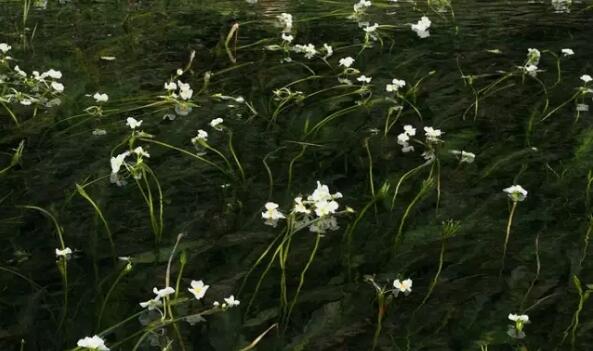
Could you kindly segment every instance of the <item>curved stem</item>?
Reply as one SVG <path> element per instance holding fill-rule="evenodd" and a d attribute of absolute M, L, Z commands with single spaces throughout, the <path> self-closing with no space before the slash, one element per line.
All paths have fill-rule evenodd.
<path fill-rule="evenodd" d="M 312 263 L 318 250 L 320 241 L 322 234 L 317 232 L 316 238 L 313 249 L 310 256 L 308 261 L 300 275 L 300 280 L 294 297 L 289 308 L 288 313 L 284 321 L 286 329 L 289 322 L 292 311 L 298 299 L 301 290 L 304 283 L 305 275 Z"/>
<path fill-rule="evenodd" d="M 504 269 L 507 249 L 508 243 L 510 236 L 511 228 L 514 215 L 518 203 L 517 201 L 513 201 L 512 207 L 509 216 L 506 229 L 505 239 L 504 243 L 501 267 L 499 277 L 501 277 Z"/>

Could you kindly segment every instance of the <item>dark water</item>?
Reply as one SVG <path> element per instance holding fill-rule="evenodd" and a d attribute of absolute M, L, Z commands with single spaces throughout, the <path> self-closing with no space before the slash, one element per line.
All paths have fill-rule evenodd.
<path fill-rule="evenodd" d="M 4 350 L 38 350 L 71 350 L 80 338 L 100 333 L 112 350 L 155 349 L 169 345 L 171 350 L 241 350 L 278 322 L 253 348 L 259 350 L 372 350 L 422 350 L 589 350 L 593 341 L 593 308 L 588 298 L 593 286 L 593 264 L 590 257 L 593 124 L 584 106 L 592 104 L 592 94 L 579 76 L 593 73 L 593 4 L 589 1 L 567 3 L 515 1 L 394 2 L 375 1 L 365 14 L 353 19 L 351 1 L 222 1 L 77 2 L 33 4 L 24 22 L 21 2 L 0 2 L 0 43 L 10 43 L 12 60 L 1 64 L 0 79 L 17 65 L 27 72 L 61 70 L 64 89 L 59 107 L 35 109 L 8 98 L 14 86 L 9 79 L 0 84 L 3 106 L 0 115 L 0 253 L 0 346 Z M 306 228 L 287 238 L 284 219 L 275 228 L 264 225 L 261 215 L 265 202 L 273 201 L 288 215 L 295 196 L 312 194 L 318 181 L 343 194 L 339 210 L 351 207 L 355 212 L 336 216 L 339 229 L 319 237 Z M 113 330 L 108 328 L 141 311 L 138 303 L 152 298 L 152 287 L 164 287 L 169 255 L 179 233 L 185 233 L 170 267 L 173 287 L 184 261 L 175 317 L 197 314 L 232 294 L 242 302 L 239 307 L 205 316 L 206 321 L 192 326 L 182 320 L 158 329 L 158 315 L 142 312 Z M 124 124 L 129 116 L 142 121 L 143 139 L 133 141 L 151 154 L 139 182 L 122 170 L 127 186 L 110 183 L 110 158 L 127 150 L 131 130 Z M 283 53 L 265 47 L 282 44 L 275 16 L 284 12 L 293 14 L 293 44 L 332 45 L 334 53 L 325 63 L 320 52 L 311 60 L 291 51 L 292 62 L 282 63 Z M 176 112 L 173 103 L 163 103 L 163 85 L 180 68 L 187 68 L 180 79 L 193 87 L 192 112 L 171 120 L 162 117 Z M 352 74 L 353 87 L 337 81 L 344 77 L 339 58 L 354 57 L 353 67 L 373 80 L 363 90 Z M 377 287 L 393 288 L 393 279 L 413 279 L 412 294 L 380 297 L 367 277 L 372 274 Z M 530 315 L 523 339 L 509 336 L 509 313 Z M 415 152 L 404 153 L 396 140 L 406 124 L 416 128 Z M 541 51 L 536 77 L 520 71 L 530 47 Z M 211 285 L 203 300 L 191 303 L 187 288 L 193 278 Z M 527 199 L 514 204 L 502 190 L 516 183 L 528 190 Z M 63 275 L 65 260 L 56 260 L 59 233 L 74 252 Z M 422 39 L 409 27 L 423 16 L 431 18 L 430 36 Z M 378 39 L 365 46 L 365 33 L 356 22 L 378 23 Z M 436 146 L 426 146 L 423 128 L 432 126 L 445 132 Z M 209 150 L 191 145 L 198 129 L 207 130 Z M 407 81 L 399 96 L 385 92 L 393 77 Z M 280 101 L 274 91 L 284 87 L 303 94 Z M 475 153 L 474 163 L 460 162 L 453 150 Z M 213 118 L 223 117 L 225 130 L 220 133 L 208 125 Z M 109 101 L 98 105 L 92 96 L 96 91 L 109 94 Z M 143 342 L 138 339 L 148 322 L 156 329 Z M 420 156 L 424 150 L 436 151 L 432 163 Z M 220 99 L 217 94 L 244 98 L 245 103 Z M 132 257 L 132 271 L 125 268 L 120 255 Z M 575 54 L 564 58 L 561 49 L 573 49 Z M 12 157 L 20 143 L 23 157 Z M 289 319 L 286 313 L 299 290 Z M 100 115 L 85 108 L 99 105 Z M 383 325 L 377 333 L 378 313 Z"/>

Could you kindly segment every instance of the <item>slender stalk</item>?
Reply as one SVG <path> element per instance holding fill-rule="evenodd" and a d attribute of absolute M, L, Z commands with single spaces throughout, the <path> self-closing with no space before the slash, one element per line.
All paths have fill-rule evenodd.
<path fill-rule="evenodd" d="M 294 307 L 298 299 L 301 290 L 304 283 L 306 273 L 310 267 L 315 257 L 319 247 L 320 240 L 322 236 L 322 233 L 317 233 L 316 238 L 313 249 L 311 253 L 308 261 L 301 273 L 298 287 L 289 308 L 288 313 L 284 321 L 285 327 L 286 328 L 288 324 Z"/>
<path fill-rule="evenodd" d="M 238 158 L 234 149 L 232 139 L 233 141 L 233 134 L 230 130 L 229 133 L 229 137 L 228 148 L 238 168 L 241 178 L 242 182 L 245 183 L 245 173 L 241 164 Z"/>
<path fill-rule="evenodd" d="M 372 349 L 370 350 L 375 350 L 382 330 L 382 324 L 383 318 L 385 314 L 385 296 L 383 291 L 378 289 L 377 294 L 378 302 L 377 323 L 373 339 Z"/>
<path fill-rule="evenodd" d="M 499 275 L 499 279 L 501 277 L 505 266 L 505 262 L 508 243 L 510 236 L 511 228 L 514 215 L 518 203 L 517 201 L 513 201 L 507 224 L 506 229 L 505 239 L 503 249 L 503 253 L 501 261 L 501 267 Z"/>
<path fill-rule="evenodd" d="M 111 286 L 102 302 L 100 310 L 97 321 L 97 328 L 99 329 L 101 328 L 101 324 L 105 309 L 110 298 L 117 285 L 126 274 L 131 271 L 130 268 L 129 263 L 126 263 L 119 273 L 118 275 Z"/>
<path fill-rule="evenodd" d="M 541 264 L 539 252 L 539 233 L 536 237 L 535 242 L 536 265 L 536 274 L 524 296 L 520 305 L 520 310 L 524 310 L 524 305 L 536 283 L 539 278 L 540 273 L 541 269 Z"/>
<path fill-rule="evenodd" d="M 433 178 L 429 178 L 424 181 L 420 190 L 411 202 L 410 202 L 400 220 L 400 224 L 399 225 L 397 234 L 395 236 L 394 240 L 393 253 L 396 253 L 400 245 L 403 240 L 403 229 L 407 219 L 412 209 L 416 204 L 433 185 Z"/>
<path fill-rule="evenodd" d="M 94 200 L 88 194 L 85 190 L 84 187 L 78 184 L 75 184 L 77 191 L 84 199 L 88 201 L 95 211 L 97 215 L 102 222 L 104 226 L 107 233 L 108 239 L 110 243 L 112 254 L 112 258 L 115 264 L 117 256 L 115 246 L 113 239 L 112 233 L 108 224 L 100 208 Z"/>

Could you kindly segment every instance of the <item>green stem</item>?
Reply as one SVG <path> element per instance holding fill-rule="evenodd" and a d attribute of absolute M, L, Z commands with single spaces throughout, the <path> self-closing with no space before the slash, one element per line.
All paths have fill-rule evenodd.
<path fill-rule="evenodd" d="M 321 233 L 317 233 L 316 238 L 313 249 L 311 253 L 308 261 L 300 275 L 300 280 L 294 297 L 291 303 L 289 308 L 288 313 L 285 319 L 285 329 L 289 322 L 292 311 L 298 299 L 299 295 L 304 283 L 305 275 L 312 263 L 315 257 L 319 247 L 320 240 L 322 236 Z"/>
<path fill-rule="evenodd" d="M 508 243 L 510 236 L 511 228 L 514 215 L 518 203 L 517 201 L 513 201 L 512 207 L 509 216 L 506 229 L 505 239 L 503 249 L 502 261 L 501 266 L 499 277 L 502 276 L 503 271 L 505 266 L 505 261 Z"/>

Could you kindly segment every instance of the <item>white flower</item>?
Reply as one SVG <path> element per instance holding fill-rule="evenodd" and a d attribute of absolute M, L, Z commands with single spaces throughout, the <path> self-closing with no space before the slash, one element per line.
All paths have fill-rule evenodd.
<path fill-rule="evenodd" d="M 45 78 L 49 76 L 50 78 L 55 79 L 61 79 L 62 77 L 62 73 L 59 71 L 52 69 L 49 70 L 41 74 L 41 78 Z"/>
<path fill-rule="evenodd" d="M 395 289 L 394 294 L 395 292 L 396 296 L 401 292 L 407 295 L 412 292 L 412 280 L 408 279 L 401 281 L 399 279 L 395 279 L 397 280 L 394 280 L 393 285 Z"/>
<path fill-rule="evenodd" d="M 107 134 L 107 131 L 105 129 L 101 129 L 97 128 L 92 131 L 92 135 L 97 136 L 102 136 Z"/>
<path fill-rule="evenodd" d="M 275 203 L 271 202 L 267 202 L 265 206 L 266 211 L 261 213 L 262 218 L 265 219 L 265 223 L 266 225 L 270 225 L 274 227 L 277 225 L 278 220 L 283 219 L 285 218 L 284 214 L 281 213 L 278 209 L 279 205 Z"/>
<path fill-rule="evenodd" d="M 428 37 L 430 35 L 428 31 L 428 30 L 431 26 L 431 22 L 429 18 L 425 16 L 424 16 L 415 24 L 411 24 L 411 29 L 416 32 L 417 35 L 422 38 Z"/>
<path fill-rule="evenodd" d="M 291 32 L 293 24 L 293 18 L 291 14 L 286 13 L 282 13 L 276 17 L 280 26 L 283 27 L 283 32 Z"/>
<path fill-rule="evenodd" d="M 181 69 L 177 69 L 176 71 L 176 75 L 179 76 L 183 75 L 183 70 Z"/>
<path fill-rule="evenodd" d="M 416 128 L 414 128 L 410 125 L 404 125 L 404 133 L 410 136 L 415 136 L 416 132 Z"/>
<path fill-rule="evenodd" d="M 208 137 L 208 133 L 205 131 L 201 129 L 197 131 L 199 132 L 198 133 L 197 136 L 191 139 L 192 144 L 196 144 L 202 142 L 206 142 Z"/>
<path fill-rule="evenodd" d="M 20 68 L 17 64 L 14 68 L 14 71 L 18 73 L 17 74 L 23 77 L 26 77 L 27 76 L 26 72 L 25 72 L 22 70 Z"/>
<path fill-rule="evenodd" d="M 521 67 L 521 68 L 524 72 L 530 74 L 528 75 L 535 76 L 537 73 L 538 67 L 535 65 L 531 64 L 527 64 L 527 65 Z"/>
<path fill-rule="evenodd" d="M 588 83 L 592 81 L 593 79 L 590 75 L 586 74 L 584 76 L 583 74 L 580 78 L 583 82 Z"/>
<path fill-rule="evenodd" d="M 527 58 L 528 56 L 528 64 L 535 65 L 537 66 L 539 63 L 541 56 L 541 52 L 537 49 L 533 48 L 529 48 L 528 51 Z"/>
<path fill-rule="evenodd" d="M 233 295 L 232 295 L 229 297 L 224 299 L 228 307 L 233 307 L 238 306 L 240 305 L 240 301 L 235 299 Z"/>
<path fill-rule="evenodd" d="M 402 152 L 404 153 L 413 152 L 414 150 L 414 146 L 408 145 L 402 147 Z"/>
<path fill-rule="evenodd" d="M 522 186 L 518 185 L 513 185 L 509 187 L 502 190 L 506 193 L 507 193 L 510 199 L 515 202 L 519 201 L 523 201 L 526 199 L 528 192 Z"/>
<path fill-rule="evenodd" d="M 221 118 L 215 118 L 210 122 L 210 126 L 215 129 L 219 131 L 222 131 L 222 123 L 225 121 Z"/>
<path fill-rule="evenodd" d="M 324 43 L 323 46 L 326 52 L 326 53 L 323 58 L 326 59 L 332 56 L 333 54 L 333 50 L 332 46 L 331 46 L 326 43 Z"/>
<path fill-rule="evenodd" d="M 512 321 L 517 322 L 527 323 L 529 322 L 529 318 L 528 315 L 524 315 L 512 314 L 512 313 L 508 315 L 508 319 Z"/>
<path fill-rule="evenodd" d="M 391 84 L 387 84 L 386 87 L 386 91 L 389 92 L 396 92 L 401 88 L 403 88 L 406 84 L 405 80 L 393 79 Z"/>
<path fill-rule="evenodd" d="M 363 30 L 367 33 L 372 33 L 376 31 L 378 29 L 379 25 L 378 23 L 374 23 L 373 25 L 369 25 L 363 28 Z"/>
<path fill-rule="evenodd" d="M 414 136 L 416 133 L 416 129 L 410 125 L 405 125 L 404 128 L 404 132 L 399 134 L 397 138 L 397 143 L 402 146 L 402 151 L 403 153 L 407 153 L 413 151 L 414 151 L 414 147 L 410 145 L 409 144 L 410 136 Z"/>
<path fill-rule="evenodd" d="M 293 211 L 296 213 L 310 214 L 311 212 L 311 210 L 306 207 L 302 200 L 302 198 L 303 197 L 299 196 L 294 199 L 294 206 Z"/>
<path fill-rule="evenodd" d="M 93 96 L 93 97 L 96 101 L 97 102 L 107 102 L 109 98 L 107 94 L 103 93 L 96 92 Z"/>
<path fill-rule="evenodd" d="M 203 298 L 205 294 L 209 287 L 209 285 L 205 285 L 203 281 L 201 280 L 198 281 L 192 280 L 190 286 L 191 284 L 191 288 L 187 288 L 194 296 L 197 300 L 199 300 Z"/>
<path fill-rule="evenodd" d="M 440 137 L 444 134 L 441 130 L 437 129 L 432 128 L 434 127 L 424 127 L 425 135 L 427 142 L 432 143 L 437 143 L 441 141 Z"/>
<path fill-rule="evenodd" d="M 53 82 L 52 81 L 51 86 L 56 92 L 61 93 L 64 91 L 64 85 L 58 82 Z"/>
<path fill-rule="evenodd" d="M 333 201 L 319 201 L 315 203 L 315 212 L 318 217 L 322 217 L 335 213 L 339 206 L 338 202 L 331 200 Z"/>
<path fill-rule="evenodd" d="M 291 35 L 284 32 L 282 32 L 281 36 L 282 40 L 288 43 L 291 43 L 294 39 L 295 38 Z"/>
<path fill-rule="evenodd" d="M 313 193 L 309 196 L 308 195 L 308 200 L 316 203 L 322 201 L 329 201 L 334 199 L 338 199 L 342 197 L 342 194 L 338 192 L 334 194 L 330 194 L 329 189 L 327 185 L 322 185 L 318 180 L 317 182 L 317 187 Z"/>
<path fill-rule="evenodd" d="M 134 130 L 135 129 L 138 127 L 140 127 L 143 122 L 142 120 L 139 121 L 132 117 L 128 117 L 126 120 L 126 125 L 130 127 L 130 128 Z"/>
<path fill-rule="evenodd" d="M 561 50 L 561 52 L 563 55 L 564 56 L 570 56 L 574 55 L 574 51 L 572 49 L 568 48 L 565 48 Z"/>
<path fill-rule="evenodd" d="M 150 154 L 144 150 L 141 146 L 137 146 L 133 151 L 137 156 L 140 156 L 150 158 Z"/>
<path fill-rule="evenodd" d="M 373 77 L 367 77 L 364 75 L 358 76 L 357 81 L 364 83 L 368 83 L 367 84 L 371 82 L 372 78 Z"/>
<path fill-rule="evenodd" d="M 179 88 L 179 96 L 184 100 L 188 100 L 192 97 L 193 93 L 193 91 L 191 88 L 190 84 L 181 82 L 182 81 L 178 80 L 177 84 Z"/>
<path fill-rule="evenodd" d="M 397 142 L 398 144 L 403 146 L 407 146 L 410 139 L 410 136 L 406 133 L 405 132 L 400 134 L 397 137 Z"/>
<path fill-rule="evenodd" d="M 577 104 L 576 109 L 579 112 L 588 112 L 589 110 L 589 106 L 588 104 L 584 104 L 580 103 L 582 104 Z"/>
<path fill-rule="evenodd" d="M 352 81 L 348 79 L 344 78 L 338 78 L 338 82 L 341 84 L 348 85 L 353 85 Z"/>
<path fill-rule="evenodd" d="M 351 65 L 356 61 L 351 57 L 346 57 L 339 60 L 339 65 L 344 67 L 347 68 L 351 67 Z"/>
<path fill-rule="evenodd" d="M 476 155 L 473 153 L 461 150 L 451 150 L 450 152 L 454 155 L 459 156 L 460 158 L 460 163 L 473 163 L 475 159 Z"/>
<path fill-rule="evenodd" d="M 163 289 L 157 289 L 155 286 L 153 289 L 153 293 L 155 294 L 157 299 L 163 298 L 175 293 L 175 289 L 171 287 L 167 287 Z"/>
<path fill-rule="evenodd" d="M 11 46 L 5 43 L 0 43 L 0 51 L 2 51 L 2 53 L 6 53 L 11 50 Z"/>
<path fill-rule="evenodd" d="M 55 251 L 56 258 L 57 257 L 63 257 L 67 259 L 69 258 L 73 251 L 68 247 L 63 248 L 65 249 L 60 249 L 56 248 Z"/>
<path fill-rule="evenodd" d="M 218 301 L 214 301 L 213 303 L 213 307 L 217 308 L 220 307 L 220 303 Z"/>
<path fill-rule="evenodd" d="M 354 4 L 353 9 L 355 13 L 358 13 L 364 11 L 364 10 L 372 5 L 371 1 L 365 0 L 360 0 L 359 2 Z"/>
<path fill-rule="evenodd" d="M 111 157 L 110 162 L 111 164 L 112 174 L 114 174 L 118 173 L 125 160 L 126 157 L 130 155 L 129 150 L 125 152 L 120 154 L 115 157 Z"/>
<path fill-rule="evenodd" d="M 291 49 L 295 52 L 304 54 L 305 58 L 310 59 L 311 59 L 317 54 L 317 50 L 313 44 L 309 43 L 310 44 L 303 45 L 297 44 Z"/>
<path fill-rule="evenodd" d="M 164 89 L 169 91 L 173 91 L 177 89 L 177 84 L 174 82 L 165 82 L 164 85 Z"/>
<path fill-rule="evenodd" d="M 107 348 L 103 339 L 97 335 L 92 336 L 94 337 L 86 337 L 82 339 L 78 340 L 77 345 L 79 347 L 81 347 L 96 351 L 107 351 L 111 350 L 108 347 Z"/>
<path fill-rule="evenodd" d="M 139 305 L 143 308 L 148 308 L 149 311 L 161 308 L 163 305 L 163 304 L 159 297 L 155 297 L 155 298 L 149 300 L 145 302 L 140 302 Z"/>

